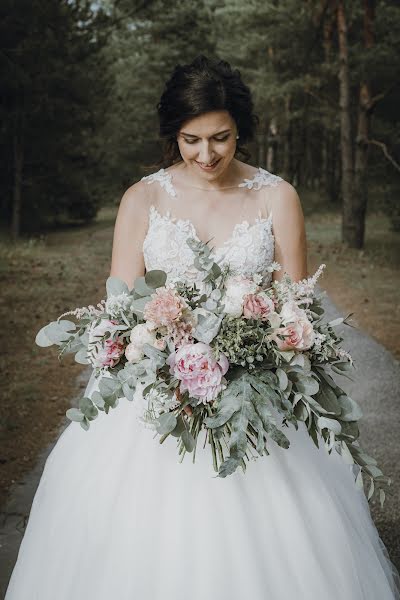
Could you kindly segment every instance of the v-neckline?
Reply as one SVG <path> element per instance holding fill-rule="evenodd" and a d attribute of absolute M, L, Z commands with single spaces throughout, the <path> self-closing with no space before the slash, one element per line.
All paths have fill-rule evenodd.
<path fill-rule="evenodd" d="M 269 224 L 271 237 L 274 237 L 272 231 L 271 224 L 272 226 L 272 212 L 266 217 L 258 216 L 252 224 L 247 220 L 243 220 L 233 226 L 230 236 L 220 245 L 213 248 L 212 254 L 216 255 L 217 253 L 222 252 L 231 244 L 235 237 L 236 233 L 240 228 L 244 227 L 248 230 L 252 229 L 259 225 L 267 223 Z M 164 214 L 161 213 L 156 206 L 152 204 L 150 207 L 150 212 L 153 211 L 157 218 L 162 219 L 167 221 L 179 229 L 180 226 L 189 227 L 193 238 L 202 243 L 207 243 L 199 238 L 196 226 L 194 224 L 191 220 L 172 216 L 170 209 Z M 150 229 L 151 224 L 150 222 L 149 227 Z M 209 240 L 211 242 L 213 238 Z"/>

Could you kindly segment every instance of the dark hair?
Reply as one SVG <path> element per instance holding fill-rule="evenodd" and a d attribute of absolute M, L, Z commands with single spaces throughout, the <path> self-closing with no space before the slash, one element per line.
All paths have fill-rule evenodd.
<path fill-rule="evenodd" d="M 190 119 L 210 111 L 221 110 L 227 110 L 236 123 L 240 141 L 237 146 L 236 153 L 241 154 L 248 160 L 251 156 L 244 145 L 252 140 L 259 120 L 253 112 L 254 107 L 249 87 L 242 80 L 241 75 L 238 69 L 233 69 L 229 63 L 223 60 L 210 59 L 203 55 L 199 55 L 188 65 L 176 65 L 170 78 L 167 82 L 157 107 L 159 122 L 159 135 L 163 142 L 162 158 L 158 161 L 157 166 L 168 167 L 181 157 L 176 137 L 183 124 Z"/>

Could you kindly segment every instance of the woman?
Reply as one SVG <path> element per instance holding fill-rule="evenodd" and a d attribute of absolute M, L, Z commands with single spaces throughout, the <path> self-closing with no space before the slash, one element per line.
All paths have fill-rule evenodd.
<path fill-rule="evenodd" d="M 400 597 L 398 575 L 372 521 L 364 493 L 355 486 L 353 473 L 337 453 L 328 454 L 322 445 L 317 449 L 304 428 L 284 430 L 291 443 L 288 450 L 271 443 L 270 455 L 249 463 L 245 475 L 239 470 L 225 479 L 215 477 L 207 448 L 197 453 L 194 466 L 188 458 L 179 464 L 174 440 L 169 436 L 161 447 L 141 422 L 141 396 L 139 392 L 133 404 L 124 399 L 109 415 L 102 414 L 87 433 L 74 422 L 64 431 L 47 461 L 5 600 L 160 600 L 209 599 L 300 600 L 392 600 Z M 278 177 L 240 161 L 238 144 L 251 141 L 256 121 L 249 89 L 225 61 L 213 62 L 201 56 L 190 65 L 178 66 L 167 84 L 158 107 L 161 137 L 166 140 L 163 167 L 132 186 L 122 197 L 115 228 L 111 273 L 132 287 L 135 278 L 154 268 L 165 269 L 171 282 L 174 278 L 196 281 L 199 273 L 191 268 L 193 255 L 186 241 L 190 235 L 204 241 L 212 239 L 213 256 L 240 274 L 264 273 L 275 259 L 287 273 L 297 280 L 307 275 L 304 219 L 298 197 L 293 187 Z M 90 396 L 96 384 L 92 377 L 85 394 Z"/>

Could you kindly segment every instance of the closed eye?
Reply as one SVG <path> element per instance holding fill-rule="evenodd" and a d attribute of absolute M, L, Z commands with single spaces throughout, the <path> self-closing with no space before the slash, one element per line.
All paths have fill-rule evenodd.
<path fill-rule="evenodd" d="M 199 140 L 197 139 L 188 139 L 184 138 L 184 141 L 189 144 L 193 144 L 197 142 Z M 227 140 L 229 137 L 229 135 L 226 136 L 222 138 L 214 138 L 215 140 L 219 142 L 223 142 Z"/>

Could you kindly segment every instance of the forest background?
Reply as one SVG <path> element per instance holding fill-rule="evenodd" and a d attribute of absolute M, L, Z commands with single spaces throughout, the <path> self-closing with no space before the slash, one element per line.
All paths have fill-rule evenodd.
<path fill-rule="evenodd" d="M 0 240 L 1 314 L 0 353 L 2 373 L 0 503 L 13 483 L 32 467 L 40 450 L 53 439 L 74 394 L 78 394 L 77 376 L 82 368 L 67 357 L 58 367 L 54 354 L 35 348 L 34 338 L 41 326 L 73 307 L 97 303 L 104 295 L 109 270 L 113 227 L 119 200 L 127 187 L 152 170 L 161 153 L 156 107 L 165 82 L 176 64 L 188 63 L 199 54 L 227 59 L 251 88 L 260 122 L 256 138 L 249 148 L 252 162 L 284 177 L 298 189 L 306 218 L 310 273 L 323 261 L 328 265 L 321 285 L 344 312 L 354 312 L 353 323 L 367 331 L 400 358 L 399 258 L 400 236 L 400 4 L 395 0 L 182 0 L 176 3 L 147 0 L 97 0 L 93 3 L 74 0 L 3 0 L 0 6 L 0 68 L 2 87 L 0 100 L 1 220 Z"/>

